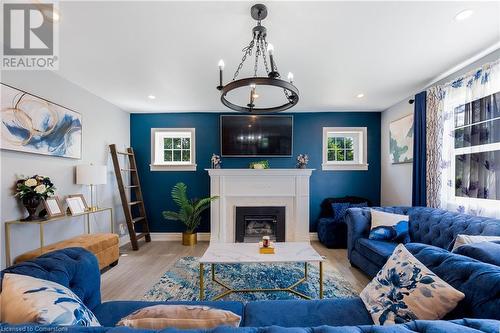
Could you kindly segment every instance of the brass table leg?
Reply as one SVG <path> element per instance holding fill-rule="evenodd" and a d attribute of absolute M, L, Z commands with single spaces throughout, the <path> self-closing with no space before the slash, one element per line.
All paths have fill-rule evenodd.
<path fill-rule="evenodd" d="M 322 299 L 323 299 L 323 263 L 321 260 L 319 263 L 319 298 Z"/>
<path fill-rule="evenodd" d="M 202 263 L 200 263 L 199 267 L 199 271 L 200 289 L 200 300 L 201 302 L 204 298 L 204 264 Z"/>
<path fill-rule="evenodd" d="M 11 264 L 11 260 L 10 241 L 10 224 L 6 223 L 5 226 L 5 238 L 6 256 L 6 264 L 8 268 Z"/>
<path fill-rule="evenodd" d="M 40 223 L 39 225 L 39 229 L 40 247 L 40 255 L 44 254 L 43 253 L 44 239 L 44 230 L 43 223 Z"/>

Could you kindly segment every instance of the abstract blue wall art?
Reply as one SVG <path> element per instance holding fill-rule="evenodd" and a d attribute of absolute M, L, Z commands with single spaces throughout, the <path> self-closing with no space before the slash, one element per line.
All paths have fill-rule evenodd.
<path fill-rule="evenodd" d="M 0 131 L 1 135 L 0 148 L 8 150 L 54 156 L 80 159 L 82 151 L 82 118 L 80 114 L 74 111 L 12 87 L 1 84 L 1 127 Z"/>
<path fill-rule="evenodd" d="M 392 164 L 405 163 L 413 163 L 413 137 L 414 115 L 410 114 L 400 119 L 394 121 L 390 123 L 389 127 L 390 145 L 390 156 Z"/>

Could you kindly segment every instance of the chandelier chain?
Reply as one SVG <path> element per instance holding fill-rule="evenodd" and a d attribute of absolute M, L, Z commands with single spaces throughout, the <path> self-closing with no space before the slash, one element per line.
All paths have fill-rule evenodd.
<path fill-rule="evenodd" d="M 254 70 L 254 77 L 257 77 L 258 65 L 258 61 L 261 51 L 260 44 L 257 38 L 256 49 L 255 57 Z"/>
<path fill-rule="evenodd" d="M 261 38 L 260 41 L 262 52 L 263 60 L 265 68 L 266 74 L 270 73 L 269 72 L 269 69 L 267 61 L 267 56 L 266 51 L 267 53 L 267 45 L 265 45 L 265 39 Z"/>
<path fill-rule="evenodd" d="M 232 80 L 234 81 L 238 77 L 239 73 L 242 68 L 244 63 L 246 60 L 247 56 L 252 54 L 252 50 L 254 46 L 255 42 L 255 39 L 252 39 L 252 40 L 248 46 L 244 48 L 243 49 L 244 54 L 240 63 L 234 75 Z"/>

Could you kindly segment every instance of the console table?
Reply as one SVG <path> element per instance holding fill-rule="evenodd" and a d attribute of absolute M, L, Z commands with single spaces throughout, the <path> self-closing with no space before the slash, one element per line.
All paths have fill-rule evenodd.
<path fill-rule="evenodd" d="M 40 250 L 42 254 L 42 250 L 45 245 L 44 240 L 44 226 L 49 223 L 60 221 L 63 221 L 69 218 L 78 217 L 85 217 L 85 233 L 90 234 L 91 232 L 90 215 L 94 214 L 108 211 L 110 215 L 110 227 L 111 233 L 114 233 L 113 208 L 101 208 L 91 211 L 87 211 L 83 213 L 74 215 L 70 214 L 63 216 L 51 218 L 32 221 L 25 221 L 17 220 L 5 222 L 5 237 L 6 259 L 6 265 L 9 266 L 11 265 L 11 248 L 10 244 L 11 226 L 14 225 L 38 225 L 39 234 Z"/>

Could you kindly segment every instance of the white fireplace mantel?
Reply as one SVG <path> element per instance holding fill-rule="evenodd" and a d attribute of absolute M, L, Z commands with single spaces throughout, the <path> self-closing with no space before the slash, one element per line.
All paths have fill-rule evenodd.
<path fill-rule="evenodd" d="M 211 196 L 219 196 L 218 200 L 213 201 L 211 205 L 211 242 L 231 243 L 235 241 L 235 223 L 236 207 L 253 206 L 280 206 L 285 207 L 285 240 L 297 242 L 309 241 L 309 179 L 314 169 L 206 169 L 210 176 Z"/>

